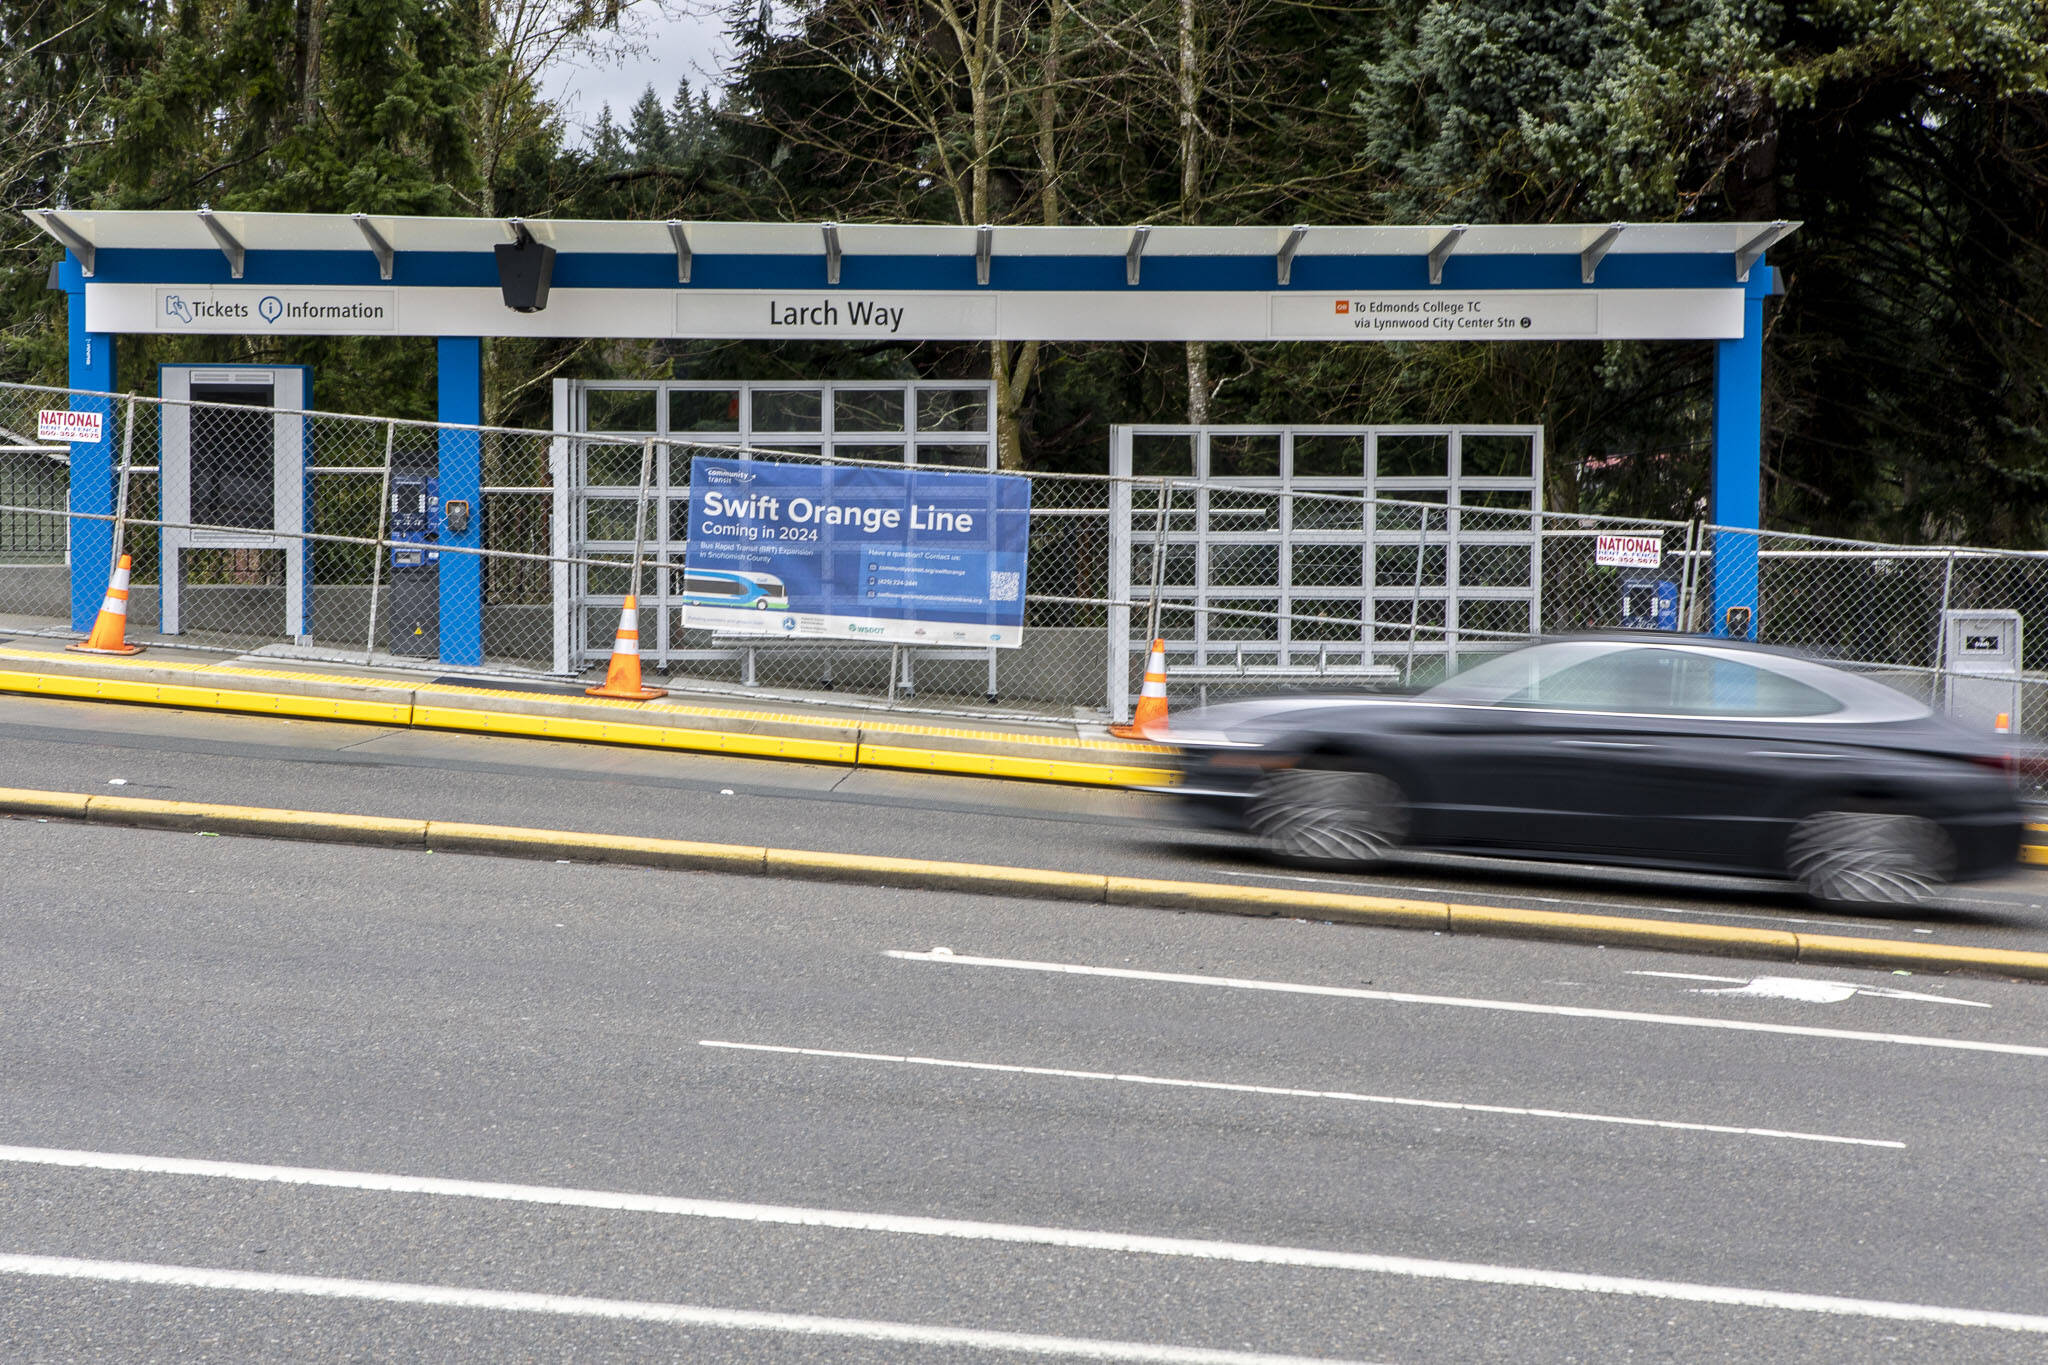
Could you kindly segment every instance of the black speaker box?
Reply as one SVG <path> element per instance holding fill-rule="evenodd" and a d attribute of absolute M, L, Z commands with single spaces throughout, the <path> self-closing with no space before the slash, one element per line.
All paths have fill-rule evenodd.
<path fill-rule="evenodd" d="M 556 251 L 523 233 L 519 242 L 498 244 L 494 249 L 504 302 L 510 308 L 523 313 L 544 310 L 547 304 Z"/>

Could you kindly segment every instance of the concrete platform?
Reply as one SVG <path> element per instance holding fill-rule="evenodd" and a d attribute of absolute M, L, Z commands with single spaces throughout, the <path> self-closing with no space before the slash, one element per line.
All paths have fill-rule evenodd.
<path fill-rule="evenodd" d="M 1098 786 L 1148 785 L 1171 780 L 1165 747 L 1114 739 L 1099 724 L 1051 719 L 904 714 L 833 697 L 783 693 L 757 699 L 682 693 L 643 703 L 588 697 L 580 684 L 433 665 L 432 672 L 375 655 L 367 665 L 279 645 L 244 654 L 162 645 L 128 657 L 70 652 L 64 638 L 8 633 L 0 622 L 0 691 L 91 700 L 413 727 Z"/>

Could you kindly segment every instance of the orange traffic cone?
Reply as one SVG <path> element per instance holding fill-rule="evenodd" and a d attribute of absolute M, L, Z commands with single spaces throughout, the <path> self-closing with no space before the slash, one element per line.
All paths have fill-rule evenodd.
<path fill-rule="evenodd" d="M 1168 706 L 1163 639 L 1153 639 L 1142 689 L 1131 722 L 1127 725 L 1111 725 L 1111 733 L 1122 738 L 1150 739 L 1155 737 L 1153 730 L 1164 728 L 1168 713 Z"/>
<path fill-rule="evenodd" d="M 1994 726 L 1994 731 L 1999 734 L 2010 734 L 2010 713 L 2001 712 L 1996 715 Z"/>
<path fill-rule="evenodd" d="M 65 646 L 70 651 L 103 654 L 131 655 L 142 651 L 143 646 L 126 644 L 124 640 L 131 569 L 131 556 L 123 554 L 119 559 L 93 628 L 85 640 Z"/>
<path fill-rule="evenodd" d="M 648 700 L 667 695 L 667 690 L 644 687 L 642 683 L 639 644 L 637 598 L 629 594 L 625 600 L 606 679 L 603 685 L 586 689 L 586 695 L 633 700 Z"/>

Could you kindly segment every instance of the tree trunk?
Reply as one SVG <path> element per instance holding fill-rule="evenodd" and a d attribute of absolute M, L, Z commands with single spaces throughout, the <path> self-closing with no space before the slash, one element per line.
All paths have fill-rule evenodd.
<path fill-rule="evenodd" d="M 317 122 L 320 105 L 320 66 L 324 0 L 299 0 L 296 16 L 297 69 L 298 95 L 300 103 L 300 125 L 309 129 Z"/>
<path fill-rule="evenodd" d="M 1180 0 L 1178 31 L 1178 114 L 1181 167 L 1181 222 L 1192 224 L 1199 215 L 1198 202 L 1200 190 L 1200 148 L 1195 114 L 1198 94 L 1194 23 L 1194 0 Z M 1199 341 L 1186 342 L 1187 420 L 1192 425 L 1205 425 L 1210 419 L 1210 391 L 1207 343 Z"/>

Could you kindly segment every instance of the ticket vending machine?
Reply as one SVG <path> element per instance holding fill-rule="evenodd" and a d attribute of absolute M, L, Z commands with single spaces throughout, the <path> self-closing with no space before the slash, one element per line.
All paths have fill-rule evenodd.
<path fill-rule="evenodd" d="M 388 649 L 395 656 L 432 658 L 439 656 L 439 550 L 435 548 L 447 525 L 439 497 L 436 455 L 431 451 L 394 454 L 390 485 L 388 516 L 389 560 L 386 623 Z"/>
<path fill-rule="evenodd" d="M 1624 629 L 1676 631 L 1678 626 L 1677 584 L 1649 576 L 1624 576 L 1621 582 L 1622 603 L 1619 622 Z"/>
<path fill-rule="evenodd" d="M 163 398 L 160 444 L 162 632 L 177 635 L 183 628 L 184 559 L 192 551 L 216 549 L 275 549 L 284 552 L 284 634 L 301 643 L 310 636 L 310 543 L 304 539 L 308 519 L 307 420 L 302 413 L 310 398 L 309 369 L 300 366 L 166 365 L 160 369 L 160 391 Z"/>

